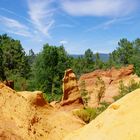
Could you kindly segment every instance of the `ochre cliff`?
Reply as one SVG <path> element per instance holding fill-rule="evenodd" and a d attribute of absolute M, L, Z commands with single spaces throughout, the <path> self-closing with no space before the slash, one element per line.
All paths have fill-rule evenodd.
<path fill-rule="evenodd" d="M 103 96 L 102 97 L 101 102 L 105 101 L 110 103 L 114 102 L 114 101 L 113 97 L 119 95 L 119 84 L 121 79 L 126 86 L 133 78 L 136 82 L 140 81 L 140 78 L 136 75 L 133 74 L 134 69 L 132 64 L 127 67 L 123 67 L 119 69 L 112 68 L 109 70 L 97 70 L 93 72 L 85 74 L 83 74 L 80 78 L 79 82 L 79 86 L 82 81 L 85 81 L 86 89 L 88 92 L 90 96 L 90 99 L 88 103 L 88 106 L 92 107 L 96 107 L 98 105 L 98 101 L 97 96 L 99 90 L 97 85 L 96 82 L 99 76 L 102 79 L 105 85 L 105 92 Z"/>
<path fill-rule="evenodd" d="M 5 85 L 1 83 L 0 84 L 0 136 L 0 140 L 47 140 L 60 140 L 66 135 L 72 131 L 82 127 L 85 126 L 83 122 L 76 118 L 70 113 L 63 111 L 57 110 L 52 107 L 47 103 L 46 103 L 42 97 L 42 93 L 37 91 L 38 92 L 18 92 L 18 93 Z"/>
<path fill-rule="evenodd" d="M 118 101 L 109 106 L 108 109 L 101 114 L 94 120 L 89 124 L 85 126 L 84 122 L 72 114 L 73 109 L 83 108 L 83 103 L 80 91 L 81 87 L 79 87 L 81 81 L 85 81 L 85 86 L 90 96 L 90 98 L 88 102 L 88 106 L 92 107 L 96 107 L 98 105 L 97 100 L 97 95 L 98 89 L 102 86 L 97 86 L 96 82 L 99 76 L 105 85 L 105 93 L 101 100 L 101 101 L 105 101 L 110 103 L 114 102 L 113 97 L 119 94 L 119 84 L 120 80 L 123 80 L 124 84 L 128 84 L 131 79 L 133 79 L 137 82 L 140 81 L 139 77 L 133 74 L 133 65 L 119 69 L 111 68 L 113 69 L 107 71 L 99 70 L 86 74 L 82 75 L 79 81 L 79 86 L 76 77 L 72 70 L 70 69 L 66 71 L 63 80 L 63 96 L 61 102 L 52 102 L 51 105 L 43 99 L 43 93 L 39 91 L 32 92 L 26 91 L 21 92 L 17 92 L 8 87 L 2 83 L 0 83 L 0 139 L 5 140 L 13 139 L 16 140 L 63 140 L 93 140 L 91 139 L 100 140 L 119 140 L 140 140 L 140 132 L 139 134 L 140 126 L 140 112 L 139 108 L 140 104 L 140 89 L 137 90 L 127 95 Z"/>
<path fill-rule="evenodd" d="M 139 110 L 140 104 L 140 89 L 138 89 L 130 93 L 116 102 L 112 104 L 101 114 L 94 120 L 90 123 L 84 127 L 80 129 L 73 132 L 64 138 L 63 140 L 140 140 L 140 131 L 139 133 L 140 127 L 140 108 Z"/>

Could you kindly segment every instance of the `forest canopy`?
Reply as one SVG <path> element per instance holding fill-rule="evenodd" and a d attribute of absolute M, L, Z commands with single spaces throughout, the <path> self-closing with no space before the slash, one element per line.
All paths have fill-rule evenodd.
<path fill-rule="evenodd" d="M 53 46 L 46 43 L 43 47 L 42 51 L 36 54 L 34 52 L 32 49 L 28 52 L 30 53 L 25 52 L 23 47 L 19 40 L 14 39 L 5 34 L 0 35 L 0 80 L 2 81 L 9 80 L 13 80 L 15 84 L 15 90 L 41 90 L 46 93 L 46 95 L 62 95 L 62 80 L 65 70 L 71 67 L 78 77 L 79 77 L 84 73 L 90 72 L 99 69 L 108 69 L 113 66 L 118 68 L 126 65 L 133 64 L 135 69 L 135 73 L 140 77 L 140 39 L 137 39 L 131 42 L 124 38 L 119 41 L 116 48 L 113 52 L 109 54 L 109 58 L 107 61 L 103 61 L 100 57 L 99 53 L 94 54 L 90 48 L 86 50 L 84 54 L 77 57 L 68 54 L 63 46 Z"/>

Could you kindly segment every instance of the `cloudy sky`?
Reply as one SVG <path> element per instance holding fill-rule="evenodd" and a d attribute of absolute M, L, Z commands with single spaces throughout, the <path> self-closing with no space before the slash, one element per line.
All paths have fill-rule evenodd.
<path fill-rule="evenodd" d="M 0 34 L 6 33 L 12 37 L 16 39 L 21 40 L 21 42 L 26 51 L 32 48 L 35 52 L 39 52 L 42 48 L 43 44 L 48 43 L 52 45 L 59 45 L 63 44 L 68 53 L 73 54 L 82 54 L 86 49 L 91 48 L 93 52 L 109 53 L 117 47 L 117 42 L 122 38 L 128 38 L 129 40 L 133 40 L 140 37 L 140 0 L 0 0 Z"/>

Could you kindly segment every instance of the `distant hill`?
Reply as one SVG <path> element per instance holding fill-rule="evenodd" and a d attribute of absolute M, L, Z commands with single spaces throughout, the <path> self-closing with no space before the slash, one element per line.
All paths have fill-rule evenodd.
<path fill-rule="evenodd" d="M 99 54 L 102 61 L 106 62 L 109 58 L 109 54 L 99 53 L 101 54 Z"/>
<path fill-rule="evenodd" d="M 99 53 L 99 55 L 102 61 L 106 62 L 109 58 L 109 54 Z M 83 55 L 78 54 L 80 55 L 73 54 L 69 55 L 75 58 L 82 57 Z"/>

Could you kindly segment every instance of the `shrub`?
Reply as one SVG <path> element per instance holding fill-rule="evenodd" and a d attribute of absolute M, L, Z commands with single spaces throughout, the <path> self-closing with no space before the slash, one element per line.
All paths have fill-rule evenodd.
<path fill-rule="evenodd" d="M 85 81 L 82 81 L 80 84 L 80 88 L 81 86 L 80 90 L 81 96 L 85 107 L 87 107 L 88 103 L 89 98 L 90 99 L 87 89 L 86 91 Z"/>
<path fill-rule="evenodd" d="M 19 74 L 11 74 L 8 79 L 15 81 L 14 82 L 14 90 L 19 91 L 24 91 L 28 89 L 28 85 L 27 78 L 26 80 L 23 76 L 22 78 Z"/>
<path fill-rule="evenodd" d="M 50 102 L 54 101 L 58 101 L 59 102 L 61 100 L 62 96 L 61 94 L 55 94 L 51 95 L 53 94 L 44 93 L 43 96 L 46 101 L 50 103 Z"/>
<path fill-rule="evenodd" d="M 121 98 L 127 94 L 139 88 L 140 88 L 140 82 L 137 82 L 133 79 L 131 79 L 128 85 L 125 86 L 122 80 L 120 81 L 119 86 L 119 92 L 120 94 L 119 95 L 114 97 L 114 99 L 115 101 Z"/>
<path fill-rule="evenodd" d="M 97 109 L 97 115 L 101 114 L 103 111 L 107 109 L 107 107 L 111 104 L 109 103 L 108 103 L 104 101 L 105 102 L 101 102 L 100 105 Z"/>
<path fill-rule="evenodd" d="M 97 89 L 97 94 L 98 104 L 100 104 L 100 102 L 105 93 L 106 88 L 105 85 L 104 81 L 99 77 L 98 77 L 95 83 L 95 85 Z"/>
<path fill-rule="evenodd" d="M 88 107 L 86 108 L 77 110 L 72 113 L 77 116 L 81 119 L 86 123 L 88 123 L 92 120 L 97 116 L 96 111 L 96 109 Z"/>
<path fill-rule="evenodd" d="M 88 107 L 74 111 L 73 114 L 77 116 L 81 119 L 86 123 L 88 123 L 94 119 L 106 109 L 109 105 L 109 103 L 103 102 L 102 102 L 99 107 L 95 108 Z"/>

